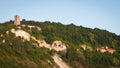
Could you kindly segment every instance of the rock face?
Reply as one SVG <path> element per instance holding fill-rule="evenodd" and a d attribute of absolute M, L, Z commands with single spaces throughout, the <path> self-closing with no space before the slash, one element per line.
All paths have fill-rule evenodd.
<path fill-rule="evenodd" d="M 6 34 L 9 34 L 9 31 L 6 31 Z"/>
<path fill-rule="evenodd" d="M 56 41 L 58 40 L 54 41 L 52 45 L 52 49 L 56 50 L 57 51 L 62 51 L 66 50 L 66 45 L 60 41 Z"/>
<path fill-rule="evenodd" d="M 38 39 L 38 45 L 39 47 L 43 47 L 47 48 L 51 50 L 51 45 L 45 42 L 44 40 L 40 41 Z"/>
<path fill-rule="evenodd" d="M 84 49 L 82 50 L 88 50 L 93 51 L 92 47 L 86 45 L 82 45 L 80 46 Z"/>
<path fill-rule="evenodd" d="M 115 49 L 111 48 L 110 48 L 106 46 L 106 47 L 97 48 L 97 51 L 100 51 L 102 53 L 107 52 L 111 53 L 111 54 L 115 52 Z"/>
<path fill-rule="evenodd" d="M 5 39 L 1 42 L 4 43 L 5 43 Z"/>
<path fill-rule="evenodd" d="M 112 48 L 110 48 L 107 46 L 105 47 L 97 47 L 96 50 L 101 52 L 102 53 L 108 52 L 112 54 L 112 52 L 113 54 L 116 50 Z M 81 45 L 81 48 L 84 50 L 88 50 L 93 51 L 92 47 L 85 45 Z"/>
<path fill-rule="evenodd" d="M 60 58 L 57 54 L 53 56 L 54 62 L 61 68 L 69 68 L 69 66 Z"/>
<path fill-rule="evenodd" d="M 60 41 L 57 41 L 57 40 L 53 42 L 53 44 L 52 45 L 47 43 L 43 40 L 38 40 L 33 36 L 32 36 L 27 32 L 23 30 L 19 29 L 18 30 L 12 29 L 11 28 L 11 32 L 15 34 L 16 37 L 20 37 L 28 41 L 30 41 L 30 39 L 31 39 L 37 42 L 35 45 L 38 47 L 44 47 L 50 49 L 50 50 L 53 49 L 57 51 L 65 51 L 67 49 L 65 44 Z"/>
<path fill-rule="evenodd" d="M 16 31 L 13 29 L 10 31 L 15 34 L 16 37 L 20 37 L 26 39 L 28 41 L 30 41 L 30 36 L 31 38 L 30 34 L 22 30 L 16 30 Z"/>

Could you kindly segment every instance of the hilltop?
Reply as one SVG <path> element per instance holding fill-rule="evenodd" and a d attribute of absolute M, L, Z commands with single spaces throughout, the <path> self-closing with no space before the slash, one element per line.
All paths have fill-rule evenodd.
<path fill-rule="evenodd" d="M 43 22 L 29 21 L 22 20 L 20 25 L 17 26 L 13 24 L 13 21 L 11 21 L 0 24 L 0 68 L 63 68 L 61 67 L 66 68 L 119 68 L 120 66 L 120 42 L 120 36 L 117 35 L 106 30 L 104 30 L 97 28 L 92 29 L 81 26 L 77 26 L 73 24 L 65 25 L 60 23 L 47 21 Z"/>

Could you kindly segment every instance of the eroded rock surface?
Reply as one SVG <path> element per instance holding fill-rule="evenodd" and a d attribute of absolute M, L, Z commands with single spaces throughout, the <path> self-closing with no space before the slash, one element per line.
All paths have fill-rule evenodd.
<path fill-rule="evenodd" d="M 11 29 L 11 32 L 15 34 L 16 37 L 20 37 L 26 39 L 27 41 L 31 41 L 30 40 L 31 35 L 25 31 L 18 29 L 20 30 Z"/>
<path fill-rule="evenodd" d="M 33 36 L 32 36 L 27 32 L 23 30 L 19 29 L 18 30 L 12 29 L 11 28 L 11 32 L 15 34 L 16 37 L 20 37 L 26 39 L 24 40 L 30 41 L 30 39 L 31 39 L 37 42 L 36 45 L 34 42 L 34 46 L 35 45 L 38 47 L 44 47 L 50 49 L 50 50 L 53 49 L 57 51 L 65 51 L 67 49 L 65 44 L 60 41 L 55 40 L 57 41 L 55 41 L 51 44 L 46 43 L 46 41 L 42 40 L 38 40 Z"/>
<path fill-rule="evenodd" d="M 55 63 L 61 68 L 69 68 L 69 67 L 60 57 L 56 54 L 51 58 L 53 58 Z"/>
<path fill-rule="evenodd" d="M 66 50 L 66 45 L 60 41 L 57 41 L 57 40 L 53 42 L 52 45 L 52 49 L 53 49 L 57 51 L 62 51 Z"/>

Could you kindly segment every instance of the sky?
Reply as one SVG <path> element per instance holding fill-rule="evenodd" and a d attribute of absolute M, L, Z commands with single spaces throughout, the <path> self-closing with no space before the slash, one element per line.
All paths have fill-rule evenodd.
<path fill-rule="evenodd" d="M 23 19 L 29 20 L 40 21 L 48 21 L 61 22 L 63 24 L 70 24 L 72 23 L 78 26 L 83 25 L 81 26 L 92 28 L 98 28 L 107 30 L 118 35 L 120 35 L 120 4 L 120 0 L 0 0 L 0 22 L 3 23 L 6 21 L 13 20 L 15 15 L 19 15 L 21 17 L 21 21 Z"/>

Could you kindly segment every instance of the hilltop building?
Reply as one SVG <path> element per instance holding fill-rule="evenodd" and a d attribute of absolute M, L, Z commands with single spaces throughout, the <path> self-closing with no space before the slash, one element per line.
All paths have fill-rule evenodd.
<path fill-rule="evenodd" d="M 14 24 L 16 25 L 20 25 L 20 16 L 16 15 L 14 18 Z"/>

